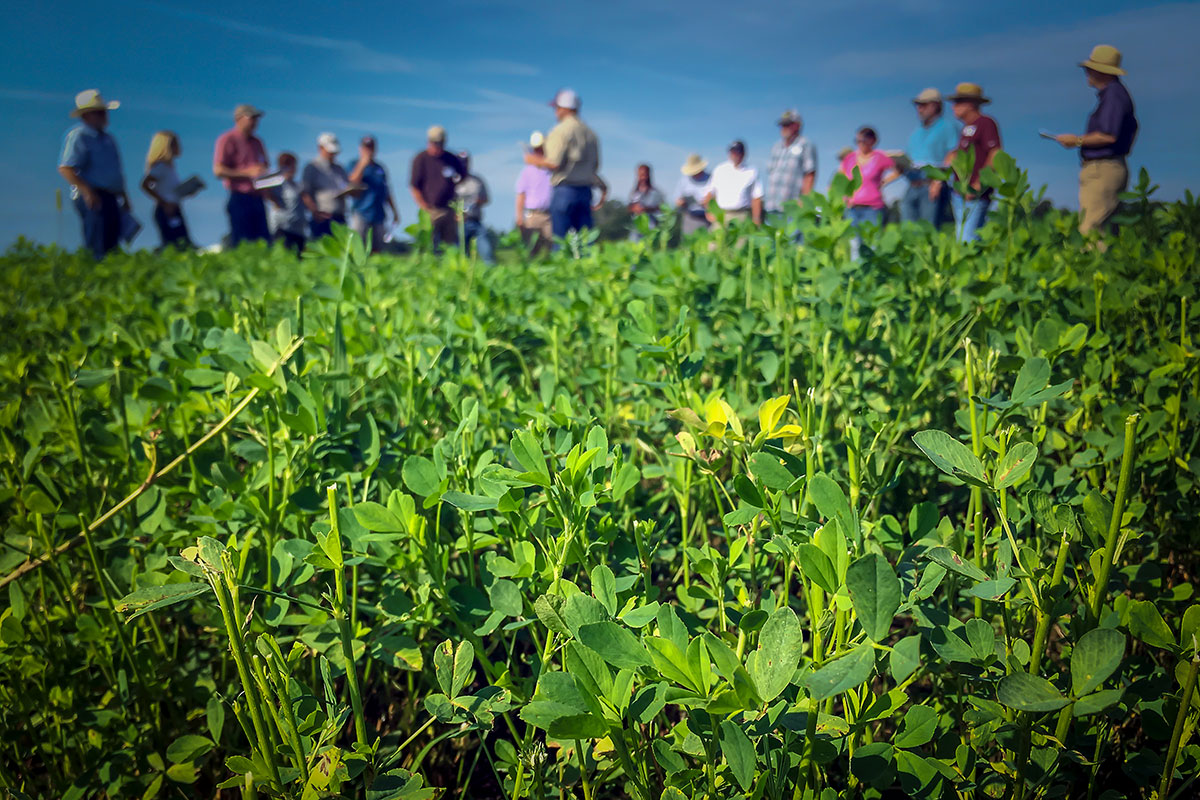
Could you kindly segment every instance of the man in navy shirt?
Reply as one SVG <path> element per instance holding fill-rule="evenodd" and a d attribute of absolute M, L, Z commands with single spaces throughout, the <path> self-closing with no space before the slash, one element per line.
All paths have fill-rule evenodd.
<path fill-rule="evenodd" d="M 368 135 L 361 138 L 359 150 L 359 159 L 349 176 L 350 183 L 361 185 L 361 192 L 355 197 L 349 226 L 364 239 L 371 230 L 371 252 L 378 252 L 382 246 L 387 227 L 387 208 L 391 209 L 394 223 L 399 223 L 400 217 L 390 187 L 386 170 L 375 158 L 377 145 L 374 137 Z"/>
<path fill-rule="evenodd" d="M 1062 134 L 1055 138 L 1064 147 L 1070 149 L 1079 148 L 1082 162 L 1080 177 L 1080 217 L 1079 230 L 1083 235 L 1104 225 L 1118 207 L 1119 195 L 1127 187 L 1129 174 L 1126 160 L 1131 150 L 1138 128 L 1131 97 L 1119 77 L 1127 72 L 1121 68 L 1121 52 L 1107 44 L 1094 47 L 1089 58 L 1079 64 L 1084 68 L 1088 84 L 1098 92 L 1098 104 L 1089 117 L 1084 135 Z"/>
<path fill-rule="evenodd" d="M 58 171 L 72 187 L 72 198 L 82 222 L 84 242 L 98 261 L 118 246 L 121 232 L 121 207 L 130 208 L 116 142 L 105 129 L 108 124 L 108 111 L 118 107 L 120 103 L 105 101 L 95 89 L 79 93 L 76 98 L 76 107 L 71 115 L 81 121 L 66 134 Z"/>

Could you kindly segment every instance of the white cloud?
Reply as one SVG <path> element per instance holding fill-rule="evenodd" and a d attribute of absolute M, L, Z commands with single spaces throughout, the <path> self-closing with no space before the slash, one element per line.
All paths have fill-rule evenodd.
<path fill-rule="evenodd" d="M 414 63 L 400 56 L 374 49 L 359 41 L 355 40 L 296 33 L 266 26 L 247 23 L 226 17 L 200 12 L 176 8 L 155 3 L 147 3 L 150 8 L 184 19 L 218 26 L 232 31 L 304 47 L 325 50 L 341 56 L 340 66 L 348 69 L 381 73 L 410 73 L 416 70 Z"/>

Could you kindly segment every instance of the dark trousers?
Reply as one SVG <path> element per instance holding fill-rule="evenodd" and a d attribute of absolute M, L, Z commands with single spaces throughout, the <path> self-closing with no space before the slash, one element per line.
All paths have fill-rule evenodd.
<path fill-rule="evenodd" d="M 160 234 L 163 249 L 174 246 L 189 249 L 193 247 L 186 225 L 181 212 L 171 215 L 166 212 L 161 205 L 156 205 L 154 213 L 154 219 Z"/>
<path fill-rule="evenodd" d="M 259 240 L 270 242 L 270 237 L 264 201 L 260 195 L 251 193 L 230 192 L 227 210 L 230 223 L 230 247 L 237 247 L 241 242 Z"/>
<path fill-rule="evenodd" d="M 284 245 L 287 249 L 294 251 L 298 258 L 301 256 L 305 248 L 306 243 L 306 239 L 303 234 L 287 231 L 276 231 L 276 238 L 281 238 Z"/>
<path fill-rule="evenodd" d="M 592 214 L 591 210 L 592 190 L 591 186 L 580 186 L 558 185 L 553 188 L 550 208 L 553 235 L 557 238 L 563 237 L 571 229 L 581 231 L 592 226 Z"/>
<path fill-rule="evenodd" d="M 331 229 L 333 222 L 345 225 L 345 216 L 340 215 L 334 215 L 328 219 L 320 221 L 314 218 L 310 221 L 310 233 L 311 239 L 316 240 L 331 234 Z"/>
<path fill-rule="evenodd" d="M 91 251 L 97 260 L 103 259 L 106 254 L 118 247 L 120 238 L 120 208 L 115 194 L 100 190 L 93 190 L 98 200 L 97 208 L 89 209 L 81 196 L 74 199 L 74 204 L 81 219 L 84 245 Z"/>

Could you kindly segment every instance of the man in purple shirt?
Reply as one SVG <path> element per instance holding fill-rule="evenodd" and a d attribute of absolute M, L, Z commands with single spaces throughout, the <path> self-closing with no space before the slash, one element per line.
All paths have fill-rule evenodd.
<path fill-rule="evenodd" d="M 1098 104 L 1089 117 L 1084 134 L 1061 134 L 1055 138 L 1064 147 L 1070 149 L 1079 148 L 1081 157 L 1079 230 L 1083 235 L 1103 226 L 1117 209 L 1120 194 L 1127 187 L 1129 174 L 1126 162 L 1138 130 L 1132 99 L 1119 77 L 1127 72 L 1121 68 L 1121 53 L 1116 48 L 1106 45 L 1098 45 L 1080 66 L 1084 68 L 1089 86 L 1097 90 Z"/>
<path fill-rule="evenodd" d="M 270 241 L 270 236 L 265 205 L 262 195 L 254 186 L 254 180 L 267 172 L 269 163 L 264 145 L 255 133 L 263 112 L 248 104 L 241 104 L 234 111 L 234 127 L 219 136 L 214 149 L 213 168 L 215 176 L 221 179 L 230 193 L 227 208 L 230 225 L 230 246 L 235 247 L 243 241 L 254 240 Z"/>
<path fill-rule="evenodd" d="M 536 255 L 549 249 L 553 237 L 551 216 L 549 210 L 552 191 L 550 171 L 542 167 L 526 163 L 519 176 L 516 185 L 516 224 L 526 245 L 537 235 L 530 255 Z M 540 132 L 535 132 L 530 136 L 529 149 L 534 155 L 544 156 L 544 135 Z"/>

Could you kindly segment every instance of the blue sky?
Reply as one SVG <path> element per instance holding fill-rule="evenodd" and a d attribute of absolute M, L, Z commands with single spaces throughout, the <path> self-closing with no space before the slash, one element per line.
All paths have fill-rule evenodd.
<path fill-rule="evenodd" d="M 319 132 L 332 130 L 348 145 L 369 131 L 380 141 L 380 160 L 389 167 L 405 225 L 416 213 L 406 188 L 409 162 L 433 122 L 447 126 L 450 148 L 469 148 L 495 199 L 486 220 L 495 227 L 509 228 L 521 141 L 554 122 L 546 102 L 558 86 L 573 86 L 583 97 L 583 115 L 601 137 L 604 175 L 619 198 L 629 191 L 636 162 L 649 161 L 661 188 L 671 190 L 687 152 L 698 151 L 717 164 L 733 137 L 747 141 L 749 162 L 764 166 L 780 110 L 797 107 L 820 154 L 819 185 L 828 185 L 837 150 L 851 143 L 856 126 L 870 123 L 880 132 L 882 148 L 902 148 L 916 118 L 908 99 L 927 85 L 949 90 L 960 80 L 979 81 L 990 95 L 1006 147 L 1058 204 L 1076 206 L 1075 155 L 1037 137 L 1038 128 L 1080 132 L 1095 99 L 1075 64 L 1101 41 L 1122 48 L 1142 128 L 1131 165 L 1147 167 L 1168 199 L 1200 185 L 1200 48 L 1200 3 L 1096 2 L 965 3 L 930 0 L 767 2 L 480 2 L 328 4 L 316 2 L 90 2 L 53 0 L 15 5 L 0 18 L 5 51 L 0 60 L 0 100 L 6 108 L 0 152 L 0 247 L 20 236 L 78 246 L 78 222 L 72 210 L 55 211 L 56 159 L 75 92 L 93 87 L 122 102 L 110 125 L 121 147 L 136 213 L 148 223 L 152 204 L 136 187 L 150 136 L 163 127 L 182 136 L 181 176 L 200 173 L 210 188 L 185 206 L 195 240 L 214 243 L 225 229 L 223 192 L 211 175 L 212 142 L 230 123 L 234 105 L 249 101 L 268 111 L 259 131 L 272 155 L 286 148 L 310 159 Z M 157 245 L 156 231 L 146 231 L 137 244 Z"/>

